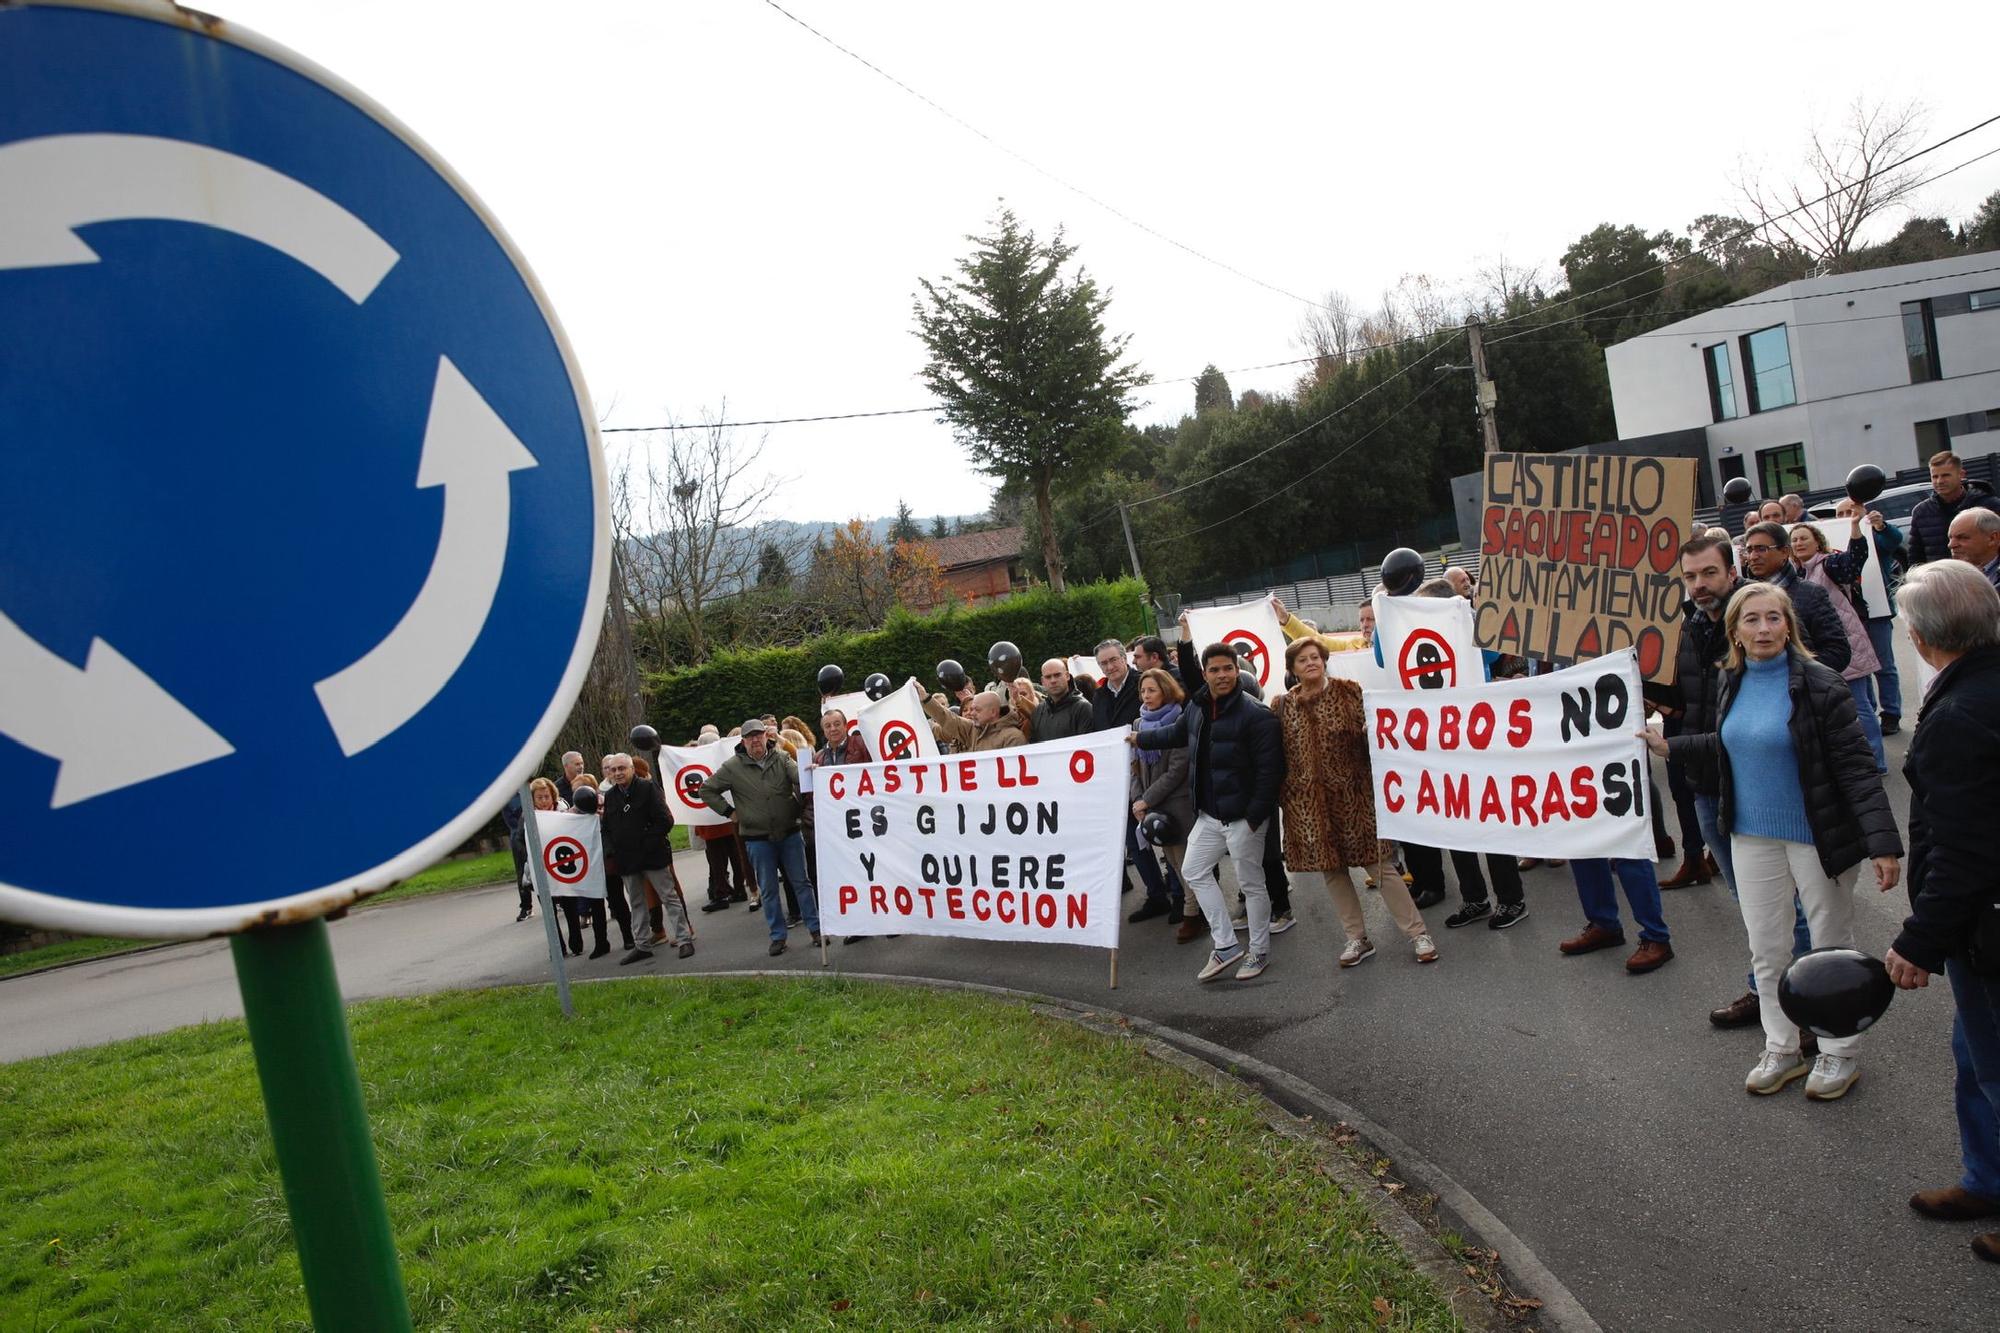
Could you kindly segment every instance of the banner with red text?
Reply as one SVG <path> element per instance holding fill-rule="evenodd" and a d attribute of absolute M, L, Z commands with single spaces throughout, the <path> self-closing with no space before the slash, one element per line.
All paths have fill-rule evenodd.
<path fill-rule="evenodd" d="M 705 745 L 683 748 L 662 746 L 658 752 L 658 766 L 667 807 L 677 824 L 693 827 L 727 824 L 729 819 L 709 810 L 699 799 L 700 786 L 734 752 L 739 743 L 736 738 L 725 737 Z"/>
<path fill-rule="evenodd" d="M 1655 850 L 1650 820 L 1647 753 L 1636 733 L 1645 720 L 1636 658 L 1627 651 L 1546 675 L 1438 691 L 1368 690 L 1364 692 L 1378 832 L 1382 838 L 1451 849 L 1552 858 L 1652 858 Z"/>
<path fill-rule="evenodd" d="M 1130 751 L 1123 730 L 1028 746 L 939 759 L 826 767 L 816 774 L 816 875 L 823 932 L 834 935 L 925 934 L 1117 948 Z"/>
<path fill-rule="evenodd" d="M 1286 644 L 1276 612 L 1268 597 L 1226 607 L 1187 610 L 1190 635 L 1197 653 L 1216 642 L 1242 646 L 1241 661 L 1247 662 L 1266 700 L 1272 700 L 1284 692 L 1284 657 Z"/>
<path fill-rule="evenodd" d="M 1565 662 L 1594 658 L 1623 648 L 1634 647 L 1642 676 L 1655 680 L 1670 679 L 1684 597 L 1679 575 L 1679 546 L 1693 534 L 1697 463 L 1693 459 L 1642 456 L 1496 453 L 1485 458 L 1480 574 L 1475 598 L 1478 643 L 1500 653 Z"/>

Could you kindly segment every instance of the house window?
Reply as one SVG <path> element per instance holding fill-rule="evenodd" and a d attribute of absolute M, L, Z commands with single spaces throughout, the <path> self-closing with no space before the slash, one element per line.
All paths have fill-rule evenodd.
<path fill-rule="evenodd" d="M 1735 393 L 1728 352 L 1727 342 L 1713 345 L 1705 349 L 1704 356 L 1713 420 L 1718 422 L 1738 417 Z"/>
<path fill-rule="evenodd" d="M 1758 451 L 1756 455 L 1763 496 L 1773 497 L 1792 492 L 1803 492 L 1809 489 L 1802 443 Z"/>
<path fill-rule="evenodd" d="M 1927 465 L 1930 458 L 1936 453 L 1950 449 L 1951 433 L 1945 418 L 1915 422 L 1914 428 L 1918 460 L 1920 464 Z"/>
<path fill-rule="evenodd" d="M 1796 399 L 1786 327 L 1782 324 L 1744 336 L 1740 341 L 1745 370 L 1749 410 L 1752 414 L 1794 404 Z"/>
<path fill-rule="evenodd" d="M 1957 293 L 1938 297 L 1926 304 L 1931 306 L 1938 317 L 1961 315 L 1978 311 L 2000 309 L 2000 288 L 1965 293 Z"/>
<path fill-rule="evenodd" d="M 1902 303 L 1902 320 L 1910 380 L 1914 384 L 1942 378 L 1938 356 L 1933 303 L 1929 300 Z"/>
<path fill-rule="evenodd" d="M 2000 288 L 1971 293 L 1968 298 L 1968 308 L 1972 310 L 1993 309 L 2000 308 Z"/>

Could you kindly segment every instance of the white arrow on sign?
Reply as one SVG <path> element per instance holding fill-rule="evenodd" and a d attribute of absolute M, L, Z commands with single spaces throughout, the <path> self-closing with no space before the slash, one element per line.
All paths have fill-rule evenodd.
<path fill-rule="evenodd" d="M 444 688 L 471 650 L 485 624 L 502 578 L 510 524 L 509 473 L 538 466 L 535 458 L 451 362 L 441 356 L 418 470 L 417 487 L 444 487 L 444 517 L 433 564 L 414 602 L 388 636 L 357 661 L 314 686 L 343 752 L 350 756 L 366 750 L 408 722 Z"/>
<path fill-rule="evenodd" d="M 235 748 L 102 638 L 92 638 L 83 668 L 77 668 L 36 641 L 4 614 L 0 614 L 0 708 L 0 733 L 60 762 L 50 808 L 55 809 L 233 754 Z"/>
<path fill-rule="evenodd" d="M 397 252 L 363 222 L 319 192 L 268 167 L 227 152 L 179 140 L 128 134 L 67 134 L 24 140 L 0 147 L 0 270 L 96 263 L 99 257 L 73 230 L 87 224 L 119 220 L 160 219 L 207 225 L 259 241 L 318 272 L 357 304 L 364 301 L 398 260 Z"/>

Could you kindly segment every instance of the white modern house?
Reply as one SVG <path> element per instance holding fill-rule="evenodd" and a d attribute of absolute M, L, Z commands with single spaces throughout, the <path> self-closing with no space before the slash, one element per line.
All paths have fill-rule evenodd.
<path fill-rule="evenodd" d="M 1714 491 L 1731 477 L 1747 477 L 1762 498 L 1837 486 L 1853 466 L 1872 461 L 1892 476 L 1949 447 L 1966 456 L 2000 452 L 2000 250 L 1947 259 L 1796 281 L 1614 345 L 1605 351 L 1618 433 L 1623 439 L 1705 427 Z"/>

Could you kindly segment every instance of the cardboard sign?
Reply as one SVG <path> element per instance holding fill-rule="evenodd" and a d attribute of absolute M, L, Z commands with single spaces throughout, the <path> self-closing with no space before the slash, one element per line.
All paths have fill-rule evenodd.
<path fill-rule="evenodd" d="M 925 934 L 1117 948 L 1119 930 L 1130 753 L 1123 730 L 1034 745 L 933 760 L 834 766 L 822 770 L 815 800 L 816 854 L 822 928 L 833 935 Z"/>
<path fill-rule="evenodd" d="M 1656 681 L 1672 678 L 1674 645 L 1684 597 L 1679 575 L 1679 547 L 1691 535 L 1696 493 L 1696 460 L 1637 456 L 1496 453 L 1486 456 L 1480 573 L 1474 621 L 1479 645 L 1499 652 L 1562 662 L 1591 659 L 1628 647 L 1634 649 L 1641 675 Z"/>
<path fill-rule="evenodd" d="M 1634 657 L 1630 650 L 1547 675 L 1437 691 L 1368 690 L 1364 693 L 1379 836 L 1434 847 L 1539 857 L 1652 859 L 1654 848 L 1650 821 L 1647 754 L 1636 734 L 1645 712 Z"/>

